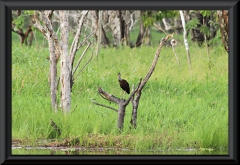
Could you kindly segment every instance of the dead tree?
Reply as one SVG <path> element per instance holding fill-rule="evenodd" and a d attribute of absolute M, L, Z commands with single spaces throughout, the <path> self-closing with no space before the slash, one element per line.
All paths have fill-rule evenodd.
<path fill-rule="evenodd" d="M 96 102 L 92 99 L 93 104 L 94 104 L 105 107 L 105 108 L 109 108 L 109 109 L 113 110 L 118 113 L 117 129 L 121 130 L 123 129 L 125 113 L 126 107 L 129 103 L 134 94 L 136 93 L 141 83 L 141 79 L 142 80 L 141 78 L 137 88 L 132 92 L 127 100 L 123 99 L 121 99 L 113 95 L 106 92 L 100 87 L 98 88 L 98 92 L 100 95 L 102 97 L 107 100 L 115 103 L 118 104 L 118 110 L 114 108 L 101 104 L 100 104 Z"/>
<path fill-rule="evenodd" d="M 130 123 L 132 124 L 134 128 L 136 128 L 137 114 L 138 107 L 140 98 L 141 96 L 141 92 L 147 81 L 148 81 L 152 74 L 156 66 L 159 56 L 162 46 L 166 43 L 168 39 L 174 37 L 171 35 L 167 35 L 164 39 L 163 37 L 158 47 L 152 64 L 148 72 L 143 81 L 140 78 L 140 81 L 136 89 L 132 88 L 132 92 L 127 100 L 118 98 L 106 92 L 100 87 L 98 88 L 98 92 L 100 95 L 102 97 L 107 100 L 115 103 L 118 104 L 119 108 L 118 110 L 114 108 L 95 102 L 96 101 L 92 99 L 93 104 L 94 104 L 108 108 L 113 110 L 118 113 L 118 118 L 117 127 L 121 130 L 123 129 L 124 119 L 126 106 L 129 104 L 130 100 L 132 100 L 133 109 L 132 110 L 132 115 Z"/>
<path fill-rule="evenodd" d="M 154 59 L 150 68 L 147 74 L 143 80 L 144 81 L 141 81 L 140 85 L 136 90 L 138 91 L 134 92 L 135 94 L 132 98 L 132 105 L 133 105 L 131 121 L 130 122 L 135 129 L 137 125 L 137 112 L 140 99 L 142 92 L 142 90 L 145 85 L 151 76 L 156 66 L 159 56 L 162 46 L 166 43 L 168 39 L 174 37 L 171 35 L 167 35 L 164 39 L 163 37 L 157 49 Z"/>
<path fill-rule="evenodd" d="M 69 11 L 54 11 L 59 13 L 60 29 L 61 37 L 58 37 L 57 33 L 53 29 L 51 17 L 53 10 L 48 10 L 44 11 L 34 11 L 33 24 L 43 35 L 48 41 L 49 46 L 50 58 L 49 57 L 50 65 L 50 86 L 52 107 L 56 111 L 58 110 L 57 101 L 57 93 L 59 81 L 61 86 L 60 93 L 60 106 L 64 112 L 70 112 L 71 97 L 72 87 L 76 78 L 83 70 L 91 60 L 93 56 L 93 52 L 89 59 L 82 68 L 78 72 L 75 76 L 75 74 L 82 60 L 91 44 L 88 38 L 96 33 L 97 29 L 93 31 L 87 36 L 80 40 L 82 33 L 82 28 L 86 17 L 88 13 L 88 10 L 79 11 L 80 13 L 77 17 L 78 22 L 77 26 L 77 30 L 71 45 L 70 49 L 68 49 L 68 41 L 69 37 L 68 32 L 69 27 L 68 20 L 68 15 Z M 87 45 L 85 49 L 76 64 L 74 69 L 74 63 L 77 51 L 82 47 Z M 57 79 L 57 63 L 60 58 L 60 75 Z"/>

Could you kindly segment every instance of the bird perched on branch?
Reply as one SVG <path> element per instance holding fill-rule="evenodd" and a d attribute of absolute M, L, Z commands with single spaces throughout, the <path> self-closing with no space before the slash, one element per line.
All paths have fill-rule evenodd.
<path fill-rule="evenodd" d="M 121 78 L 121 74 L 119 72 L 118 74 L 118 79 L 120 86 L 125 92 L 129 94 L 130 93 L 130 89 L 129 84 L 126 80 Z"/>

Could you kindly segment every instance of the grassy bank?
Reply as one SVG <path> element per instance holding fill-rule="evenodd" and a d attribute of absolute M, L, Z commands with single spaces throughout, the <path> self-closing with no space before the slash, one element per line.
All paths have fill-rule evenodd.
<path fill-rule="evenodd" d="M 14 39 L 12 47 L 12 138 L 31 141 L 33 145 L 35 140 L 44 139 L 53 139 L 57 138 L 61 145 L 106 147 L 128 148 L 140 150 L 155 149 L 168 150 L 166 149 L 189 148 L 203 148 L 228 149 L 228 57 L 225 51 L 216 51 L 217 49 L 210 48 L 210 55 L 211 61 L 209 64 L 206 52 L 205 47 L 200 48 L 196 45 L 192 44 L 190 48 L 192 63 L 192 70 L 188 69 L 185 46 L 179 45 L 175 50 L 179 57 L 181 64 L 179 68 L 172 50 L 170 47 L 164 47 L 161 52 L 159 60 L 153 74 L 144 88 L 139 107 L 137 125 L 137 129 L 130 129 L 131 104 L 127 107 L 123 132 L 120 135 L 116 127 L 117 123 L 117 113 L 109 109 L 94 105 L 89 98 L 95 98 L 97 102 L 116 108 L 118 106 L 108 102 L 100 97 L 97 92 L 98 85 L 106 91 L 118 97 L 121 97 L 121 92 L 117 79 L 117 73 L 121 72 L 123 78 L 129 81 L 130 86 L 133 84 L 137 85 L 139 79 L 144 77 L 149 69 L 156 51 L 157 46 L 137 48 L 131 49 L 126 47 L 117 49 L 113 48 L 101 49 L 98 56 L 94 56 L 91 62 L 86 68 L 77 78 L 73 87 L 71 102 L 72 111 L 69 115 L 64 115 L 60 112 L 56 113 L 51 110 L 50 91 L 48 83 L 49 61 L 45 58 L 49 57 L 48 46 L 42 46 L 42 42 L 29 47 L 19 45 L 19 41 Z M 55 132 L 49 123 L 50 118 L 61 128 L 61 135 L 57 136 Z M 84 60 L 87 61 L 91 54 L 90 50 Z M 82 51 L 81 50 L 76 57 L 80 57 Z"/>

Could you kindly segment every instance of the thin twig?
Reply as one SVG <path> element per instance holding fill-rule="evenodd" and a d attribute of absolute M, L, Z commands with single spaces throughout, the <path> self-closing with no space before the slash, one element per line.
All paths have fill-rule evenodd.
<path fill-rule="evenodd" d="M 78 49 L 84 45 L 85 43 L 86 41 L 87 43 L 88 38 L 89 38 L 96 33 L 99 27 L 97 28 L 90 33 L 78 46 L 77 49 Z M 110 22 L 105 25 L 102 27 L 104 28 L 110 24 Z"/>
<path fill-rule="evenodd" d="M 83 12 L 82 10 L 82 16 L 80 20 L 79 18 L 79 22 L 77 32 L 72 43 L 70 50 L 71 66 L 73 66 L 74 59 L 77 51 L 78 49 L 78 45 L 81 34 L 83 23 L 83 22 L 85 19 L 88 13 L 88 10 L 84 10 Z"/>
<path fill-rule="evenodd" d="M 94 34 L 96 33 L 98 28 L 96 29 L 89 34 L 78 46 L 77 49 L 79 49 L 81 47 L 87 42 L 88 38 L 89 38 Z"/>
<path fill-rule="evenodd" d="M 168 39 L 173 37 L 173 34 L 170 34 L 165 37 L 163 38 L 162 39 L 157 49 L 154 59 L 150 68 L 147 74 L 143 80 L 141 84 L 140 90 L 141 89 L 142 89 L 150 77 L 154 70 L 157 63 L 157 61 L 159 57 L 160 52 L 162 47 L 166 42 Z"/>
<path fill-rule="evenodd" d="M 76 71 L 78 67 L 86 52 L 91 44 L 91 42 L 89 42 L 87 46 L 79 59 L 79 61 L 78 61 L 76 66 L 72 73 L 72 77 Z"/>
<path fill-rule="evenodd" d="M 118 112 L 118 110 L 114 108 L 101 104 L 98 103 L 93 100 L 95 99 L 90 98 L 93 104 L 95 104 L 103 107 L 108 108 L 115 111 L 116 112 Z"/>
<path fill-rule="evenodd" d="M 93 52 L 90 58 L 79 72 L 78 74 L 74 79 L 78 78 L 77 77 L 87 65 L 91 60 L 93 56 Z"/>

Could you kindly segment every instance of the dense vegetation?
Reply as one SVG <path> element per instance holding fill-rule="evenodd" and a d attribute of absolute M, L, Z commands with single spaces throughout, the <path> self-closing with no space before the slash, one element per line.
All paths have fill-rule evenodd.
<path fill-rule="evenodd" d="M 49 57 L 49 53 L 47 42 L 38 38 L 31 47 L 20 45 L 17 36 L 13 33 L 12 52 L 12 139 L 30 140 L 33 145 L 37 145 L 33 142 L 40 139 L 57 139 L 60 144 L 74 146 L 86 146 L 124 148 L 128 148 L 140 150 L 154 149 L 167 150 L 182 148 L 208 148 L 228 150 L 228 56 L 225 50 L 221 46 L 210 47 L 210 62 L 208 59 L 205 46 L 200 47 L 194 43 L 190 43 L 190 51 L 192 62 L 192 70 L 189 70 L 187 61 L 186 52 L 184 45 L 179 43 L 175 50 L 179 57 L 181 64 L 179 68 L 171 47 L 166 46 L 162 49 L 156 69 L 144 88 L 139 107 L 137 125 L 137 129 L 130 129 L 131 104 L 127 108 L 123 133 L 120 134 L 116 127 L 117 112 L 92 104 L 90 98 L 96 99 L 98 103 L 103 103 L 109 106 L 115 107 L 116 105 L 108 102 L 100 97 L 97 92 L 98 85 L 111 94 L 121 97 L 121 92 L 117 79 L 117 73 L 121 72 L 123 78 L 127 80 L 131 86 L 132 84 L 136 85 L 139 79 L 144 77 L 149 69 L 156 51 L 157 45 L 163 35 L 156 32 L 152 32 L 154 37 L 152 46 L 143 46 L 140 48 L 132 48 L 126 47 L 101 49 L 98 56 L 94 56 L 92 60 L 85 70 L 81 73 L 74 83 L 71 102 L 72 112 L 66 115 L 60 112 L 56 113 L 51 109 L 50 91 L 48 82 L 49 66 L 49 61 L 45 58 Z M 61 128 L 61 135 L 57 137 L 57 134 L 49 123 L 50 118 Z M 177 39 L 182 40 L 182 36 L 176 36 Z M 88 51 L 87 55 L 89 58 L 92 52 Z M 94 47 L 90 50 L 95 51 Z M 81 50 L 77 56 L 80 56 Z"/>

